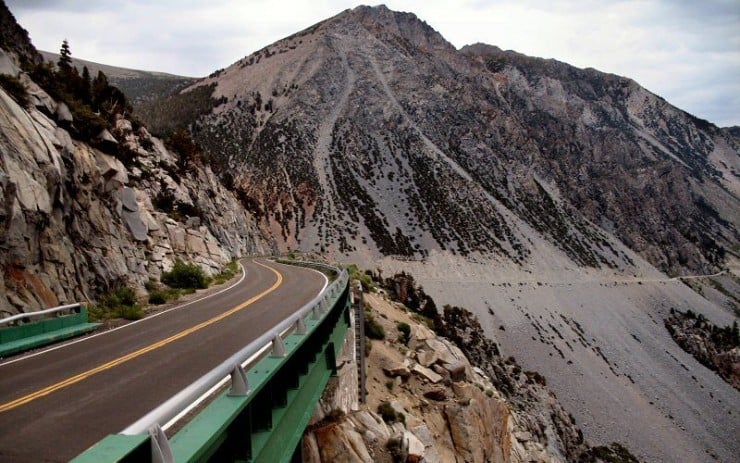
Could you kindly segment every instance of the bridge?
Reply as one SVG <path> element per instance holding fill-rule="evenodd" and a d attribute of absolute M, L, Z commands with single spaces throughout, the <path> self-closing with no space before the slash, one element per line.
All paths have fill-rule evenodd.
<path fill-rule="evenodd" d="M 336 360 L 351 324 L 348 273 L 332 268 L 309 268 L 258 259 L 243 261 L 243 277 L 231 287 L 135 322 L 52 348 L 0 362 L 0 462 L 71 461 L 79 462 L 294 461 L 300 458 L 298 443 L 330 376 L 336 373 Z"/>

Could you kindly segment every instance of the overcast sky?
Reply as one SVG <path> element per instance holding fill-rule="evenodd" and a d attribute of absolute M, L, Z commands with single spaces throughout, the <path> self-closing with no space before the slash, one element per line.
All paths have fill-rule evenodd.
<path fill-rule="evenodd" d="M 740 125 L 740 0 L 385 0 L 390 9 L 413 12 L 437 30 L 456 47 L 475 42 L 484 42 L 530 55 L 557 59 L 581 67 L 589 67 L 630 77 L 675 105 L 721 126 Z M 69 40 L 73 56 L 106 64 L 192 76 L 204 76 L 280 39 L 360 3 L 341 0 L 96 0 L 5 0 L 38 49 L 56 51 L 64 37 Z"/>

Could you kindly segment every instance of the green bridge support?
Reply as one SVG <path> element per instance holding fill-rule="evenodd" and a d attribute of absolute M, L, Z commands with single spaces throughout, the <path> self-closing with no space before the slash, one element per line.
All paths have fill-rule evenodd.
<path fill-rule="evenodd" d="M 110 435 L 73 460 L 74 463 L 138 462 L 223 462 L 266 463 L 300 461 L 300 442 L 304 431 L 330 377 L 336 374 L 336 361 L 350 325 L 350 309 L 349 284 L 345 285 L 327 311 L 317 318 L 309 316 L 305 319 L 305 334 L 295 332 L 284 339 L 285 356 L 265 356 L 245 373 L 249 390 L 245 395 L 240 395 L 237 386 L 221 394 L 193 418 L 169 440 L 165 455 L 170 451 L 172 460 L 164 459 L 152 452 L 152 445 L 158 441 L 148 435 Z"/>

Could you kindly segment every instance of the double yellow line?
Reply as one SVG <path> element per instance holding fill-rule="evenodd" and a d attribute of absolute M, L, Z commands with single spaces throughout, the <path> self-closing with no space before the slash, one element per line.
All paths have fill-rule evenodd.
<path fill-rule="evenodd" d="M 134 359 L 171 343 L 220 321 L 242 310 L 278 288 L 283 282 L 283 275 L 276 270 L 259 262 L 254 263 L 269 269 L 277 276 L 276 282 L 268 289 L 237 306 L 221 314 L 175 334 L 167 338 L 108 362 L 99 366 L 66 379 L 17 399 L 0 405 L 0 413 L 11 410 L 18 407 L 84 380 L 89 377 Z"/>

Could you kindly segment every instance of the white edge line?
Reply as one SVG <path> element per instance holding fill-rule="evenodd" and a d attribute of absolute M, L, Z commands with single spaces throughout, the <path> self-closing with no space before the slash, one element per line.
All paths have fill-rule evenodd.
<path fill-rule="evenodd" d="M 192 304 L 196 303 L 215 296 L 230 290 L 242 283 L 246 277 L 246 270 L 239 261 L 239 266 L 242 271 L 242 275 L 240 279 L 229 287 L 220 290 L 216 292 L 182 304 L 177 305 L 168 309 L 112 329 L 104 331 L 85 337 L 80 338 L 73 341 L 58 345 L 30 354 L 4 362 L 0 363 L 0 367 L 38 356 L 55 350 L 60 349 L 104 335 L 111 333 L 118 330 L 133 326 L 139 323 L 146 321 L 175 310 L 181 309 Z"/>
<path fill-rule="evenodd" d="M 229 374 L 199 397 L 187 407 L 180 412 L 169 421 L 162 426 L 162 429 L 166 431 L 203 402 L 215 393 L 219 389 L 225 385 L 230 379 Z M 268 343 L 241 364 L 242 368 L 244 368 L 256 359 L 263 355 L 264 352 L 270 348 L 270 343 Z M 323 293 L 329 285 L 329 279 L 324 273 L 314 269 L 308 268 L 308 269 L 321 274 L 324 278 L 325 283 L 321 290 L 317 293 L 319 294 Z M 280 335 L 282 336 L 291 328 L 288 328 Z"/>

